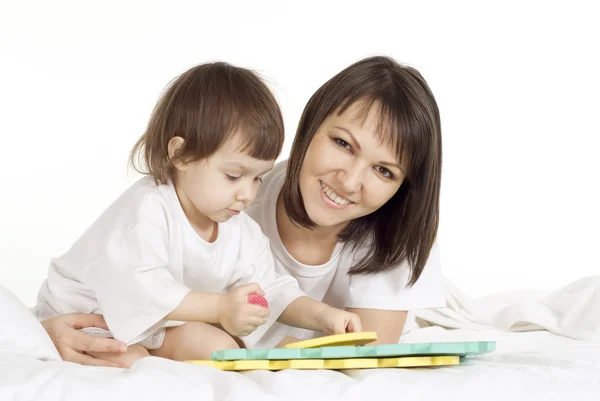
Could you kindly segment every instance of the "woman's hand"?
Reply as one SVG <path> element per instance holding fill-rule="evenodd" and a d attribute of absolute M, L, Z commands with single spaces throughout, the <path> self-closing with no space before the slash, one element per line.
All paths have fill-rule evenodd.
<path fill-rule="evenodd" d="M 97 337 L 80 332 L 78 329 L 90 327 L 96 327 L 108 330 L 106 323 L 101 315 L 91 314 L 68 314 L 41 321 L 42 325 L 49 335 L 63 360 L 84 365 L 97 366 L 124 367 L 119 364 L 112 362 L 95 358 L 85 354 L 86 352 L 95 353 L 123 353 L 127 352 L 127 348 L 125 344 L 120 341 L 113 339 Z"/>

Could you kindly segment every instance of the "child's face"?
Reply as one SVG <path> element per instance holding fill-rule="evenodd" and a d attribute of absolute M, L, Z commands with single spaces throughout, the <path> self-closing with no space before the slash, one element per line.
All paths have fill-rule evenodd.
<path fill-rule="evenodd" d="M 207 159 L 192 162 L 176 164 L 176 189 L 182 206 L 186 215 L 192 224 L 201 228 L 212 222 L 225 222 L 233 216 L 248 208 L 255 198 L 262 176 L 273 167 L 275 160 L 266 161 L 255 159 L 244 153 L 239 151 L 241 143 L 237 135 L 232 140 L 228 141 L 216 152 Z"/>

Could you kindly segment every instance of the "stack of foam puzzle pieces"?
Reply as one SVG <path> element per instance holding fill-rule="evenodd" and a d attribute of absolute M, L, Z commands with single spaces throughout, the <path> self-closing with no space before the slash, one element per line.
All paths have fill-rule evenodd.
<path fill-rule="evenodd" d="M 256 350 L 238 349 L 217 351 L 212 354 L 212 360 L 191 360 L 186 362 L 230 371 L 267 370 L 274 371 L 288 369 L 321 369 L 340 370 L 351 369 L 429 367 L 459 365 L 462 357 L 493 352 L 495 348 L 495 341 L 430 343 L 404 343 L 368 346 L 367 344 L 377 339 L 376 333 L 370 332 L 341 334 L 292 343 L 280 348 Z"/>

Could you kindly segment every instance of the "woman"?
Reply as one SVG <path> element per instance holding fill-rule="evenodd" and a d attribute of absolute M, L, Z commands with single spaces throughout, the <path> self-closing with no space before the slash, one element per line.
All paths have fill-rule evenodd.
<path fill-rule="evenodd" d="M 424 79 L 415 69 L 401 65 L 388 57 L 371 57 L 352 64 L 324 84 L 309 100 L 300 121 L 289 159 L 279 164 L 265 177 L 255 202 L 246 212 L 259 223 L 270 240 L 278 271 L 293 275 L 307 295 L 336 307 L 343 307 L 359 315 L 364 331 L 377 331 L 379 343 L 398 343 L 409 310 L 444 306 L 443 284 L 435 241 L 438 229 L 442 150 L 439 111 L 433 95 Z M 298 339 L 305 339 L 321 334 L 277 324 L 259 329 L 250 337 L 258 339 L 252 347 L 272 347 Z M 45 326 L 56 344 L 65 347 L 69 337 L 52 335 L 52 327 L 62 323 L 63 333 L 73 333 L 59 320 Z M 74 352 L 62 352 L 72 358 Z"/>

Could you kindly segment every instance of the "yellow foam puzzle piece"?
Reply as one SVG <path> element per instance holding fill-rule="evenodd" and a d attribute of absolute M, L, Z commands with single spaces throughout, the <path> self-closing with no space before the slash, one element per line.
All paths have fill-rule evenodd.
<path fill-rule="evenodd" d="M 314 348 L 330 346 L 361 346 L 377 340 L 377 334 L 374 332 L 359 332 L 357 333 L 348 333 L 325 336 L 307 340 L 291 343 L 283 346 L 283 348 Z"/>
<path fill-rule="evenodd" d="M 283 360 L 250 360 L 228 361 L 196 360 L 185 361 L 188 363 L 212 367 L 222 370 L 227 371 L 269 370 L 274 371 L 289 369 L 296 369 L 315 370 L 320 369 L 337 370 L 356 369 L 379 368 L 402 368 L 436 366 L 451 366 L 460 364 L 460 356 L 426 356 L 424 357 L 373 358 L 349 359 L 305 359 Z"/>

